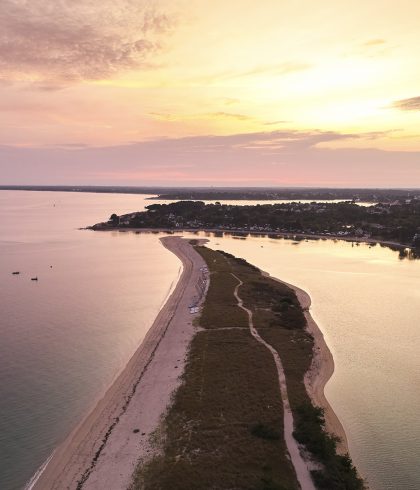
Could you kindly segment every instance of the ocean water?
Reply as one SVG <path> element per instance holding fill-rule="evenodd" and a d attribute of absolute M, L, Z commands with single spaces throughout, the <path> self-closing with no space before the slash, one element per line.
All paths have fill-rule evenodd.
<path fill-rule="evenodd" d="M 110 384 L 138 346 L 177 279 L 180 269 L 180 262 L 158 243 L 159 235 L 127 232 L 91 232 L 77 228 L 108 219 L 112 212 L 119 214 L 139 210 L 149 203 L 144 196 L 128 195 L 1 191 L 0 196 L 0 217 L 3 225 L 0 234 L 0 490 L 20 489 Z M 326 389 L 327 396 L 346 429 L 353 459 L 373 490 L 419 490 L 420 422 L 417 416 L 420 405 L 420 288 L 420 261 L 400 260 L 397 253 L 387 248 L 327 240 L 294 242 L 289 240 L 254 237 L 245 240 L 200 233 L 209 238 L 209 246 L 222 249 L 244 258 L 272 274 L 305 289 L 313 297 L 312 313 L 322 329 L 335 360 L 336 370 Z M 16 270 L 22 272 L 18 277 L 11 274 Z"/>
<path fill-rule="evenodd" d="M 57 445 L 103 393 L 126 363 L 146 333 L 179 274 L 181 262 L 160 244 L 156 235 L 140 235 L 124 233 L 97 233 L 76 228 L 107 219 L 112 212 L 122 213 L 143 208 L 146 200 L 141 196 L 0 191 L 0 218 L 2 225 L 0 233 L 0 490 L 21 489 Z M 12 271 L 20 271 L 20 275 L 12 275 Z M 31 281 L 31 277 L 38 277 L 38 281 Z"/>

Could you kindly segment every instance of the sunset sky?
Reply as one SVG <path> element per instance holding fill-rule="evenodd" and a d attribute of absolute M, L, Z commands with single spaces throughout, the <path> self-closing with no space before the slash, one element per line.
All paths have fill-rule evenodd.
<path fill-rule="evenodd" d="M 0 0 L 0 184 L 52 184 L 305 186 L 420 187 L 420 3 L 416 0 L 317 1 L 249 0 L 149 0 Z"/>

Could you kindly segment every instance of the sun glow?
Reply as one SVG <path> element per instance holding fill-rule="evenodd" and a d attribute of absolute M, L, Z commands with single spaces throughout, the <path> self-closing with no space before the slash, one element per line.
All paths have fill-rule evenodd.
<path fill-rule="evenodd" d="M 327 0 L 316 2 L 289 2 L 244 0 L 239 7 L 236 2 L 195 0 L 152 0 L 146 4 L 122 0 L 119 4 L 106 0 L 107 16 L 101 3 L 94 0 L 87 5 L 78 4 L 63 13 L 59 4 L 52 4 L 44 26 L 30 3 L 26 8 L 25 36 L 5 13 L 0 22 L 7 22 L 4 30 L 6 46 L 15 46 L 13 56 L 4 51 L 0 89 L 0 145 L 23 148 L 52 148 L 66 145 L 104 147 L 167 139 L 221 136 L 227 146 L 222 157 L 229 161 L 231 150 L 228 137 L 277 131 L 307 134 L 315 132 L 338 133 L 336 138 L 317 145 L 327 148 L 420 152 L 420 95 L 419 91 L 420 65 L 414 62 L 420 51 L 419 25 L 420 3 L 409 0 L 401 0 L 398 6 L 376 0 L 351 4 Z M 28 58 L 28 38 L 37 46 L 37 52 Z M 48 33 L 62 31 L 67 43 Z M 91 29 L 75 29 L 82 18 Z M 313 158 L 313 154 L 300 157 L 302 162 Z"/>

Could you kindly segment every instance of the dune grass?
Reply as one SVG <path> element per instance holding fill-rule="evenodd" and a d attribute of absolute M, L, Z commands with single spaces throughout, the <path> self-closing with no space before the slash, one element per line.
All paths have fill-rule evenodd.
<path fill-rule="evenodd" d="M 219 330 L 200 331 L 192 342 L 189 358 L 182 385 L 177 392 L 164 424 L 165 440 L 162 454 L 154 459 L 139 472 L 134 488 L 175 490 L 196 489 L 243 489 L 288 490 L 297 489 L 294 472 L 285 454 L 282 427 L 282 405 L 276 390 L 276 372 L 269 353 L 253 339 L 247 331 L 241 329 Z M 257 426 L 264 428 L 258 433 Z"/>
<path fill-rule="evenodd" d="M 289 460 L 283 437 L 283 410 L 276 369 L 271 353 L 250 335 L 246 313 L 239 308 L 233 293 L 238 283 L 231 273 L 239 277 L 244 283 L 239 292 L 246 306 L 253 311 L 254 323 L 261 336 L 278 350 L 286 373 L 289 398 L 296 422 L 295 437 L 308 448 L 320 469 L 312 474 L 318 489 L 359 490 L 364 488 L 349 458 L 337 455 L 335 439 L 325 432 L 322 410 L 312 405 L 304 387 L 303 378 L 312 361 L 313 338 L 305 331 L 306 321 L 294 291 L 285 285 L 262 275 L 260 271 L 244 261 L 223 252 L 197 246 L 196 250 L 202 255 L 208 265 L 211 276 L 210 286 L 199 322 L 201 328 L 193 338 L 181 386 L 177 391 L 161 428 L 164 435 L 158 456 L 139 466 L 135 474 L 132 490 L 222 490 L 226 489 L 273 490 L 295 490 L 299 488 L 293 468 Z"/>

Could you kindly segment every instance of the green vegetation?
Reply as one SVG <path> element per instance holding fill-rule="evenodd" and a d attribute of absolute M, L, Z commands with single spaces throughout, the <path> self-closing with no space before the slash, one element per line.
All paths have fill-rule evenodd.
<path fill-rule="evenodd" d="M 238 206 L 217 204 L 206 204 L 200 201 L 183 201 L 167 204 L 152 204 L 144 211 L 121 216 L 118 226 L 123 228 L 198 229 L 208 229 L 250 233 L 282 233 L 346 237 L 365 237 L 396 242 L 420 247 L 420 199 L 413 199 L 408 202 L 402 201 L 363 207 L 351 202 L 331 203 L 292 203 Z M 115 219 L 106 223 L 95 225 L 94 229 L 115 226 Z"/>
<path fill-rule="evenodd" d="M 244 283 L 240 290 L 240 294 L 245 304 L 253 313 L 254 323 L 263 339 L 273 346 L 281 357 L 287 380 L 289 399 L 296 423 L 295 436 L 298 441 L 305 445 L 316 461 L 321 464 L 322 469 L 313 472 L 313 477 L 319 489 L 356 490 L 365 488 L 362 481 L 359 477 L 348 456 L 341 456 L 336 453 L 337 439 L 325 432 L 325 423 L 322 409 L 313 406 L 304 386 L 304 375 L 309 368 L 312 360 L 313 339 L 305 330 L 306 322 L 303 312 L 293 290 L 278 281 L 255 272 L 254 267 L 248 268 L 241 259 L 231 258 L 236 264 L 236 273 Z"/>
<path fill-rule="evenodd" d="M 348 455 L 341 456 L 336 454 L 336 449 L 337 439 L 330 435 L 325 433 L 324 424 L 324 417 L 322 408 L 312 406 L 309 402 L 297 408 L 298 417 L 294 435 L 297 441 L 305 445 L 308 449 L 326 469 L 323 471 L 313 471 L 312 474 L 315 482 L 318 488 L 327 490 L 332 489 L 342 490 L 351 489 L 364 489 L 363 483 L 358 477 L 357 472 Z"/>
<path fill-rule="evenodd" d="M 192 343 L 189 360 L 182 384 L 175 396 L 173 405 L 164 422 L 165 439 L 163 455 L 154 459 L 140 471 L 133 488 L 174 490 L 197 489 L 246 489 L 267 488 L 264 482 L 271 482 L 271 488 L 288 490 L 297 489 L 294 472 L 285 455 L 285 447 L 281 431 L 282 421 L 282 405 L 276 389 L 276 372 L 269 352 L 255 341 L 248 332 L 241 329 L 219 330 L 213 329 L 197 333 Z M 279 436 L 275 439 L 262 438 L 254 434 L 252 430 L 256 423 L 278 428 Z"/>
<path fill-rule="evenodd" d="M 246 313 L 239 308 L 233 293 L 238 283 L 231 274 L 232 272 L 244 282 L 239 291 L 245 305 L 253 311 L 255 325 L 261 336 L 278 350 L 286 372 L 290 402 L 297 423 L 295 429 L 296 439 L 305 444 L 320 468 L 312 474 L 319 489 L 360 490 L 364 488 L 349 458 L 336 455 L 336 440 L 325 432 L 322 411 L 312 406 L 303 383 L 303 377 L 311 362 L 313 341 L 305 329 L 305 318 L 294 292 L 284 284 L 262 275 L 260 271 L 243 260 L 224 253 L 197 246 L 197 250 L 207 262 L 211 275 L 210 286 L 199 324 L 201 328 L 192 341 L 182 384 L 175 394 L 173 403 L 164 420 L 162 428 L 163 436 L 159 454 L 145 464 L 139 466 L 131 490 L 239 489 L 260 490 L 295 490 L 299 488 L 293 468 L 288 458 L 283 432 L 283 408 L 279 389 L 277 373 L 271 353 L 250 335 Z"/>
<path fill-rule="evenodd" d="M 240 327 L 248 328 L 248 318 L 244 310 L 240 309 L 234 296 L 234 290 L 237 284 L 237 280 L 231 275 L 231 267 L 223 255 L 210 252 L 211 256 L 204 257 L 208 264 L 209 270 L 213 273 L 206 299 L 200 319 L 200 324 L 203 328 Z M 199 249 L 203 255 L 207 254 L 208 249 L 200 247 Z"/>

